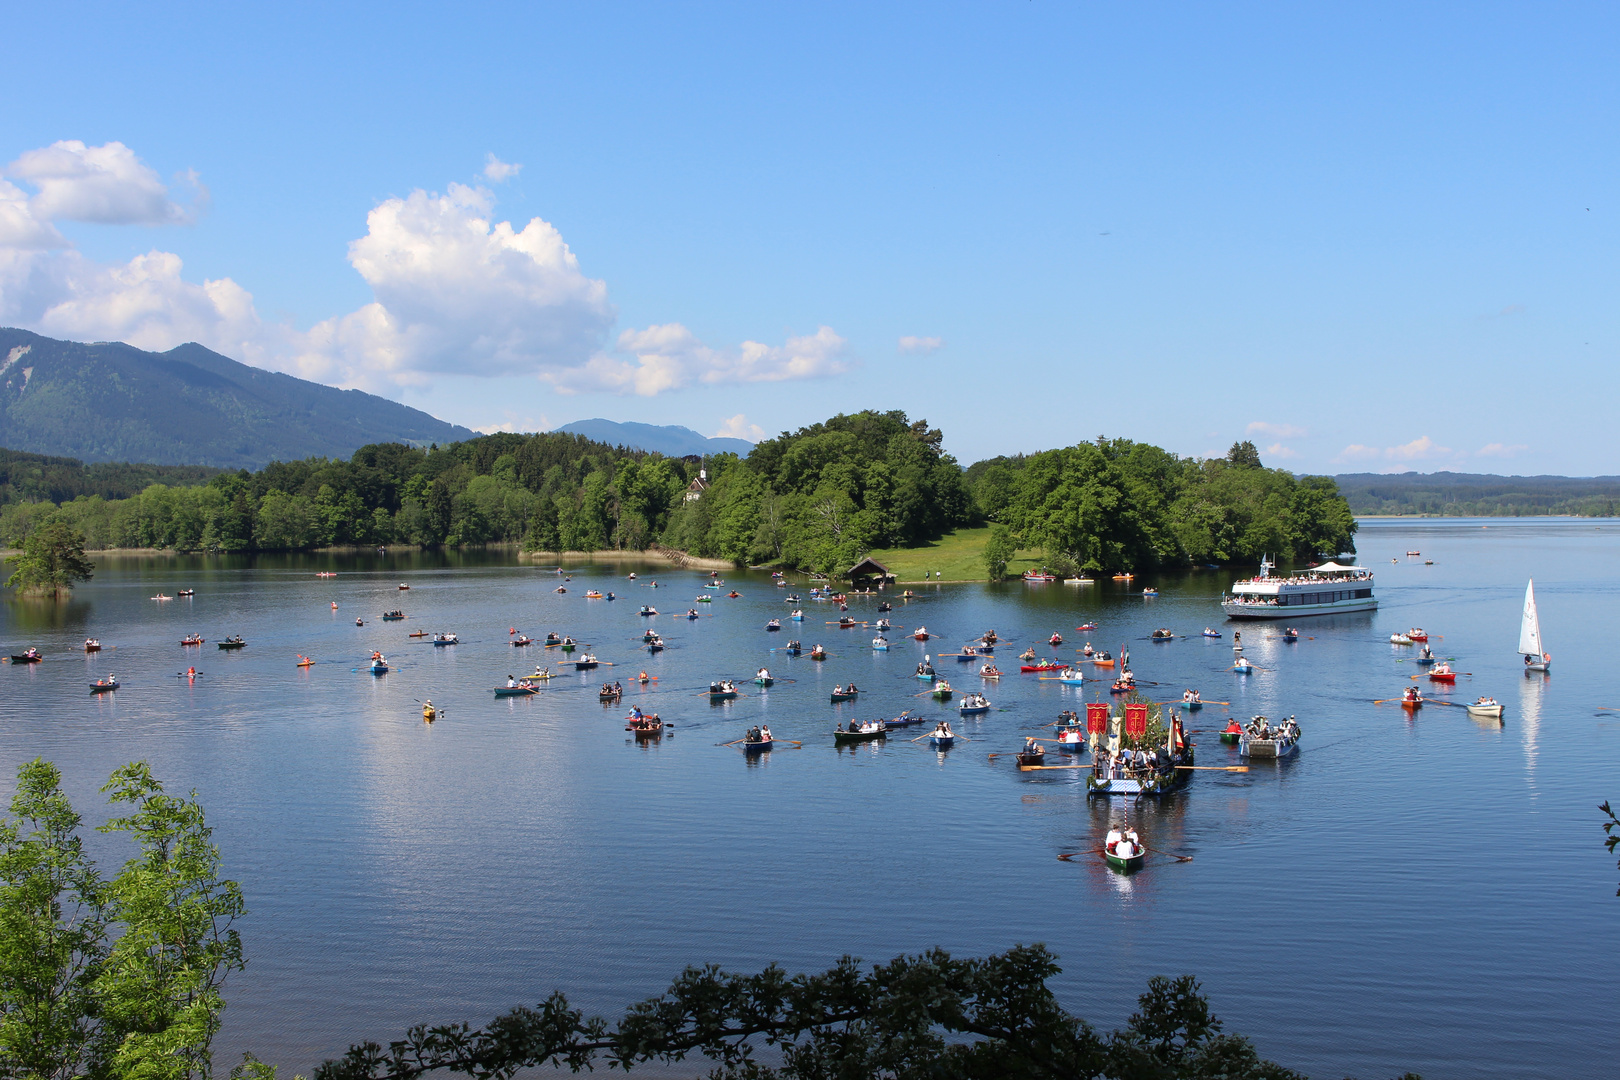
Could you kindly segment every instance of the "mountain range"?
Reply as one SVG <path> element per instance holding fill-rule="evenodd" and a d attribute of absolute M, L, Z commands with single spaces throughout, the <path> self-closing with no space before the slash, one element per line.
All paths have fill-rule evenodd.
<path fill-rule="evenodd" d="M 368 443 L 399 441 L 424 444 L 474 438 L 476 433 L 388 399 L 355 390 L 342 390 L 242 364 L 192 342 L 158 354 L 120 343 L 79 343 L 56 340 L 19 329 L 0 328 L 0 447 L 96 462 L 120 461 L 255 469 L 273 460 L 296 460 L 316 455 L 345 458 Z"/>
<path fill-rule="evenodd" d="M 730 452 L 746 457 L 755 444 L 743 439 L 723 437 L 706 437 L 687 427 L 675 425 L 660 426 L 634 422 L 617 422 L 596 418 L 572 422 L 557 429 L 563 432 L 578 434 L 602 443 L 664 454 L 668 457 L 699 456 Z"/>

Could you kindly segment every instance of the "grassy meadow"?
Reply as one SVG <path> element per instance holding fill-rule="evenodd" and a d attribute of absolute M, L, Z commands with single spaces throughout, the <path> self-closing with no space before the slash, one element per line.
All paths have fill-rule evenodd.
<path fill-rule="evenodd" d="M 937 571 L 941 581 L 985 581 L 989 577 L 983 558 L 983 551 L 991 532 L 989 527 L 957 530 L 921 547 L 873 550 L 868 554 L 889 568 L 896 576 L 897 584 L 917 583 L 925 580 L 933 580 Z M 1008 575 L 1015 577 L 1038 565 L 1039 551 L 1020 550 L 1008 564 Z"/>

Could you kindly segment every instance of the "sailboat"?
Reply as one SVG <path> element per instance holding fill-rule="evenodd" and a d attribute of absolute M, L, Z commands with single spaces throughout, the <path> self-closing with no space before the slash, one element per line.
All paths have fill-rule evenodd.
<path fill-rule="evenodd" d="M 1541 635 L 1532 579 L 1527 583 L 1518 647 L 1518 651 L 1523 657 L 1526 672 L 1547 672 L 1550 668 L 1550 654 L 1543 651 L 1543 640 Z"/>

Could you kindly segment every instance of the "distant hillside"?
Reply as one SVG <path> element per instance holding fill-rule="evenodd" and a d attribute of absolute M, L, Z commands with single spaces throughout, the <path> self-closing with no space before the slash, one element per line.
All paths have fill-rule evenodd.
<path fill-rule="evenodd" d="M 126 461 L 252 469 L 274 460 L 294 460 L 316 455 L 345 458 L 369 443 L 404 441 L 424 444 L 473 438 L 475 433 L 395 402 L 355 390 L 343 390 L 247 366 L 191 342 L 160 354 L 117 343 L 86 344 L 54 340 L 22 330 L 0 328 L 0 447 L 97 462 Z"/>
<path fill-rule="evenodd" d="M 76 459 L 25 453 L 0 448 L 0 507 L 15 502 L 65 502 L 81 496 L 99 496 L 108 500 L 129 498 L 151 484 L 160 483 L 172 486 L 191 486 L 205 483 L 221 471 L 216 468 L 197 466 L 166 466 L 126 463 L 87 464 Z"/>
<path fill-rule="evenodd" d="M 573 422 L 558 429 L 563 432 L 577 434 L 607 445 L 660 453 L 670 457 L 698 456 L 729 452 L 746 457 L 755 444 L 742 439 L 721 437 L 709 438 L 683 426 L 658 426 L 633 422 L 620 423 L 598 418 Z"/>
<path fill-rule="evenodd" d="M 1507 476 L 1440 472 L 1431 474 L 1347 474 L 1334 477 L 1355 515 L 1532 516 L 1552 515 L 1609 516 L 1620 514 L 1620 477 Z"/>

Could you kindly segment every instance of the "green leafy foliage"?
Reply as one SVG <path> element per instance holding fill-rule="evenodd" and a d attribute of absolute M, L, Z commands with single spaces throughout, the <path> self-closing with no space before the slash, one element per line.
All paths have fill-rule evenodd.
<path fill-rule="evenodd" d="M 7 563 L 16 563 L 16 569 L 4 583 L 9 587 L 55 594 L 72 589 L 75 581 L 92 579 L 95 564 L 85 557 L 85 535 L 65 521 L 54 519 L 27 537 L 21 552 L 6 559 Z"/>
<path fill-rule="evenodd" d="M 1267 553 L 1286 559 L 1353 550 L 1354 519 L 1331 477 L 1295 477 L 1285 470 L 1264 468 L 1252 444 L 1238 443 L 1225 460 L 1180 458 L 1157 447 L 1128 440 L 1100 438 L 1092 443 L 976 465 L 967 472 L 976 501 L 992 520 L 1007 527 L 1017 547 L 1043 548 L 1053 569 L 1107 572 L 1215 561 L 1253 561 Z"/>
<path fill-rule="evenodd" d="M 1034 944 L 983 959 L 957 960 L 939 949 L 865 970 L 850 956 L 822 974 L 790 976 L 774 965 L 755 975 L 732 975 L 712 966 L 687 969 L 662 996 L 633 1005 L 612 1029 L 603 1018 L 586 1018 L 558 992 L 536 1007 L 515 1009 L 478 1030 L 464 1024 L 416 1027 L 386 1048 L 367 1042 L 316 1069 L 315 1080 L 406 1080 L 434 1072 L 503 1080 L 529 1068 L 565 1066 L 578 1071 L 602 1062 L 624 1069 L 649 1061 L 678 1062 L 696 1053 L 710 1060 L 716 1080 L 819 1080 L 842 1077 L 947 1080 L 1110 1078 L 1125 1080 L 1293 1080 L 1299 1075 L 1260 1058 L 1245 1038 L 1224 1034 L 1192 977 L 1152 979 L 1127 1027 L 1106 1037 L 1059 1005 L 1046 982 L 1060 971 L 1046 947 Z M 760 1045 L 776 1048 L 781 1064 L 767 1066 L 756 1057 Z"/>
<path fill-rule="evenodd" d="M 143 763 L 116 770 L 106 788 L 114 804 L 127 804 L 131 811 L 100 828 L 133 842 L 137 852 L 111 880 L 104 880 L 83 852 L 79 818 L 60 789 L 60 772 L 38 759 L 20 767 L 10 817 L 0 824 L 0 1076 L 192 1080 L 213 1075 L 210 1047 L 225 1007 L 221 989 L 226 975 L 245 966 L 240 941 L 231 924 L 245 913 L 239 886 L 220 877 L 220 857 L 196 797 L 168 796 Z"/>

